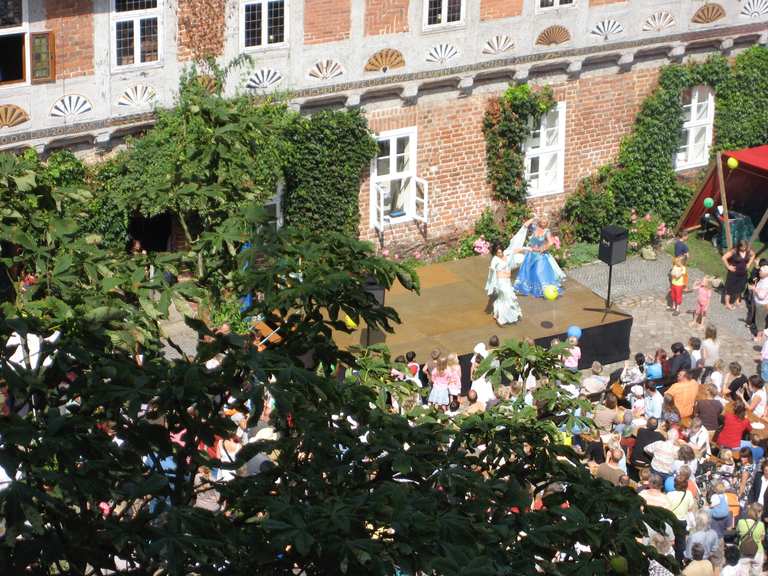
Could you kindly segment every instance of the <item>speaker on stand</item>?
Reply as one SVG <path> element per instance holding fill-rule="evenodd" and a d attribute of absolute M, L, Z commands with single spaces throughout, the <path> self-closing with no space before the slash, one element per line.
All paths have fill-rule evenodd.
<path fill-rule="evenodd" d="M 608 288 L 606 302 L 606 311 L 610 310 L 611 304 L 612 274 L 612 269 L 614 265 L 625 261 L 628 247 L 628 229 L 619 226 L 609 225 L 602 228 L 599 246 L 599 259 L 603 262 L 609 265 Z"/>

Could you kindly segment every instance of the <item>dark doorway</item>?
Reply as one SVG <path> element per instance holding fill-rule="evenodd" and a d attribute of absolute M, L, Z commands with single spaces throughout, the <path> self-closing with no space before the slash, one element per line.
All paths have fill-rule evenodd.
<path fill-rule="evenodd" d="M 25 54 L 24 43 L 25 39 L 24 34 L 0 36 L 0 68 L 0 84 L 5 83 L 25 81 Z"/>
<path fill-rule="evenodd" d="M 172 224 L 172 217 L 168 214 L 162 214 L 151 218 L 139 217 L 133 217 L 129 226 L 129 233 L 131 240 L 140 240 L 143 249 L 148 252 L 165 252 L 169 251 L 169 242 L 171 234 Z"/>

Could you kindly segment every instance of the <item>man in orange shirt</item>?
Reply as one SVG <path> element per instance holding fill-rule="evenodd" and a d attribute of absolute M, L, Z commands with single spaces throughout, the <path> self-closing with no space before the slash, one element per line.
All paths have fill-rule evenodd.
<path fill-rule="evenodd" d="M 694 405 L 698 392 L 699 385 L 697 381 L 690 379 L 687 370 L 679 370 L 677 382 L 670 387 L 665 393 L 672 397 L 676 406 L 680 413 L 681 419 L 689 418 L 693 415 Z"/>

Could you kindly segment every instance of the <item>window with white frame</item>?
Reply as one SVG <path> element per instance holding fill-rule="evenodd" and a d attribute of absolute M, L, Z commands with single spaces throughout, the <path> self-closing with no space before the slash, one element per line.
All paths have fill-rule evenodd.
<path fill-rule="evenodd" d="M 684 123 L 680 139 L 680 145 L 675 158 L 675 163 L 677 170 L 681 170 L 706 165 L 709 159 L 709 152 L 713 137 L 713 130 L 715 107 L 713 91 L 705 86 L 697 86 L 684 92 L 682 96 L 683 114 Z"/>
<path fill-rule="evenodd" d="M 405 220 L 414 219 L 426 222 L 428 210 L 428 183 L 417 176 L 416 168 L 417 162 L 417 132 L 415 128 L 380 133 L 377 137 L 378 151 L 371 168 L 371 220 L 373 227 L 382 230 L 385 224 Z"/>
<path fill-rule="evenodd" d="M 537 0 L 537 8 L 541 10 L 541 9 L 546 10 L 546 9 L 563 7 L 571 6 L 575 6 L 576 0 Z"/>
<path fill-rule="evenodd" d="M 287 39 L 287 0 L 244 0 L 241 5 L 240 28 L 241 44 L 246 49 L 261 48 L 285 43 Z"/>
<path fill-rule="evenodd" d="M 564 191 L 565 132 L 565 119 L 566 107 L 565 102 L 559 102 L 553 109 L 542 117 L 539 125 L 533 127 L 524 147 L 525 151 L 525 176 L 528 187 L 528 196 L 533 197 L 560 193 Z"/>
<path fill-rule="evenodd" d="M 162 0 L 112 0 L 112 39 L 113 65 L 117 67 L 146 65 L 159 62 L 161 55 L 162 10 Z"/>
<path fill-rule="evenodd" d="M 424 27 L 428 29 L 430 28 L 451 25 L 459 25 L 464 22 L 465 4 L 465 0 L 424 0 Z"/>
<path fill-rule="evenodd" d="M 52 32 L 41 32 L 29 33 L 28 11 L 27 0 L 0 0 L 0 86 L 9 84 L 50 82 L 55 79 L 54 45 Z"/>

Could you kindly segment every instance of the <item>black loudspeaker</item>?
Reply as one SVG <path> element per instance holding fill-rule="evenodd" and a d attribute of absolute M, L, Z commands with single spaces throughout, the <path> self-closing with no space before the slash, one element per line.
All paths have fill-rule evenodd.
<path fill-rule="evenodd" d="M 599 259 L 603 262 L 611 266 L 624 262 L 626 259 L 628 244 L 628 229 L 617 226 L 609 225 L 602 228 L 599 249 Z"/>

